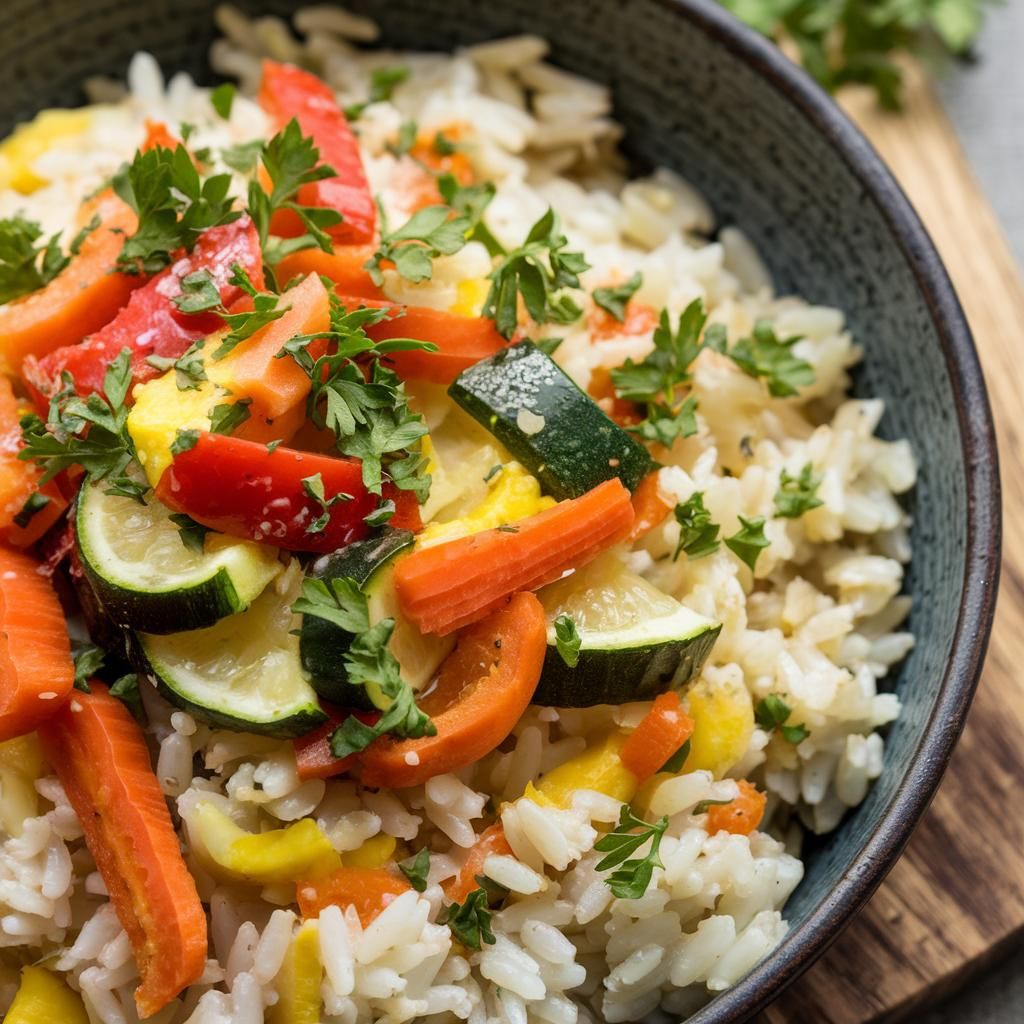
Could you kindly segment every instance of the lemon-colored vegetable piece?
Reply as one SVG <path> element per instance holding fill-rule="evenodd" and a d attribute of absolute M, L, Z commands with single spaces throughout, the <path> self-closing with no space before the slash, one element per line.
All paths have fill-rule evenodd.
<path fill-rule="evenodd" d="M 9 836 L 18 837 L 22 834 L 25 820 L 36 816 L 39 811 L 38 797 L 33 782 L 42 775 L 45 769 L 45 763 L 37 736 L 33 733 L 0 743 L 0 830 Z"/>
<path fill-rule="evenodd" d="M 217 870 L 233 879 L 262 885 L 290 882 L 299 878 L 328 873 L 341 867 L 341 859 L 326 836 L 314 820 L 305 818 L 286 827 L 257 834 L 246 832 L 210 803 L 200 803 L 189 824 Z"/>
<path fill-rule="evenodd" d="M 303 924 L 294 935 L 280 970 L 275 979 L 278 1001 L 269 1012 L 268 1019 L 269 1024 L 320 1024 L 322 1003 L 321 988 L 323 971 L 320 959 L 318 925 L 317 921 L 311 920 Z"/>
<path fill-rule="evenodd" d="M 42 776 L 46 768 L 46 764 L 38 737 L 36 733 L 30 733 L 0 743 L 0 766 L 13 769 L 29 779 L 36 779 Z"/>
<path fill-rule="evenodd" d="M 724 776 L 746 753 L 754 727 L 754 712 L 750 694 L 741 681 L 725 677 L 713 685 L 704 677 L 688 692 L 687 700 L 689 713 L 695 723 L 689 754 L 683 771 L 708 770 L 717 778 Z"/>
<path fill-rule="evenodd" d="M 41 967 L 27 966 L 22 969 L 21 981 L 14 1000 L 4 1017 L 5 1024 L 88 1024 L 88 1017 L 80 997 L 72 990 L 54 973 Z"/>
<path fill-rule="evenodd" d="M 417 536 L 417 546 L 425 547 L 466 536 L 521 520 L 553 506 L 555 502 L 553 498 L 541 494 L 539 482 L 517 462 L 511 461 L 504 464 L 492 479 L 489 492 L 482 502 L 466 516 L 444 523 L 431 523 Z"/>
<path fill-rule="evenodd" d="M 630 801 L 637 790 L 637 779 L 622 763 L 619 754 L 627 738 L 625 733 L 615 731 L 582 753 L 550 771 L 535 786 L 529 785 L 524 795 L 536 800 L 532 794 L 539 794 L 548 804 L 565 809 L 571 807 L 573 795 L 579 790 L 593 790 L 624 802 Z"/>
<path fill-rule="evenodd" d="M 34 120 L 18 126 L 12 134 L 0 144 L 0 188 L 10 188 L 27 195 L 48 184 L 48 180 L 37 173 L 32 166 L 36 160 L 59 140 L 79 134 L 88 128 L 92 119 L 92 113 L 89 109 L 75 110 L 50 109 L 42 111 Z"/>
<path fill-rule="evenodd" d="M 449 311 L 456 314 L 469 317 L 479 316 L 489 288 L 489 282 L 485 279 L 474 279 L 466 279 L 458 284 L 455 303 L 451 306 Z"/>
<path fill-rule="evenodd" d="M 342 854 L 342 864 L 346 867 L 369 868 L 382 868 L 394 859 L 397 842 L 394 837 L 381 833 L 368 839 L 357 849 Z"/>

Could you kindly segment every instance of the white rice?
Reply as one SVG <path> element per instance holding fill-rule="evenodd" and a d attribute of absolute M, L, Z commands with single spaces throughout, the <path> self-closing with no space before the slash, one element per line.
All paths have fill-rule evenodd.
<path fill-rule="evenodd" d="M 517 245 L 549 202 L 558 209 L 570 241 L 593 265 L 582 277 L 586 290 L 642 272 L 637 302 L 676 315 L 698 296 L 734 339 L 769 317 L 780 335 L 801 334 L 794 352 L 813 366 L 816 382 L 796 399 L 772 399 L 762 385 L 711 354 L 696 363 L 699 434 L 679 442 L 664 460 L 658 487 L 671 504 L 700 491 L 723 537 L 736 531 L 739 516 L 765 515 L 769 540 L 753 574 L 725 549 L 697 561 L 671 560 L 680 529 L 672 518 L 652 531 L 629 557 L 633 568 L 696 611 L 721 621 L 723 630 L 696 687 L 746 714 L 767 694 L 780 694 L 809 733 L 797 746 L 750 725 L 720 778 L 702 770 L 666 779 L 650 795 L 649 815 L 670 818 L 651 887 L 640 900 L 614 899 L 591 848 L 618 815 L 619 802 L 598 792 L 579 791 L 569 811 L 546 807 L 522 795 L 528 783 L 577 755 L 612 725 L 634 727 L 648 706 L 527 711 L 509 742 L 472 768 L 399 793 L 364 791 L 350 779 L 300 781 L 290 744 L 208 728 L 143 687 L 161 786 L 187 822 L 201 798 L 253 832 L 312 816 L 338 852 L 353 851 L 378 833 L 433 852 L 427 890 L 400 895 L 365 929 L 354 912 L 328 906 L 315 923 L 324 971 L 324 1020 L 346 1024 L 459 1019 L 472 1024 L 635 1020 L 656 1010 L 685 1015 L 739 979 L 785 935 L 784 904 L 802 876 L 797 822 L 816 833 L 833 829 L 884 769 L 884 740 L 877 730 L 899 715 L 899 701 L 877 684 L 914 644 L 902 626 L 911 604 L 901 593 L 910 522 L 896 498 L 915 484 L 915 463 L 908 444 L 875 438 L 883 402 L 847 399 L 848 369 L 861 357 L 838 312 L 774 294 L 770 275 L 750 241 L 735 225 L 715 229 L 712 210 L 687 182 L 667 168 L 628 183 L 613 149 L 618 134 L 607 89 L 546 64 L 547 43 L 527 35 L 470 47 L 450 57 L 356 49 L 378 37 L 374 23 L 331 6 L 304 7 L 292 19 L 303 40 L 278 18 L 251 19 L 227 5 L 220 7 L 212 66 L 254 92 L 262 55 L 304 63 L 320 71 L 345 104 L 365 99 L 371 70 L 404 62 L 413 72 L 390 100 L 369 106 L 358 125 L 368 176 L 395 223 L 407 213 L 391 185 L 397 160 L 385 147 L 401 122 L 413 117 L 423 133 L 463 125 L 475 171 L 498 185 L 487 223 L 502 243 Z M 45 808 L 0 842 L 0 947 L 48 957 L 83 996 L 93 1022 L 135 1022 L 131 952 L 58 782 L 44 777 L 35 784 Z M 58 140 L 33 166 L 49 183 L 29 197 L 0 191 L 0 217 L 22 209 L 53 231 L 71 223 L 79 197 L 105 180 L 139 143 L 144 117 L 196 125 L 192 145 L 217 148 L 266 134 L 264 117 L 255 102 L 240 94 L 227 121 L 214 118 L 206 91 L 180 73 L 168 82 L 149 54 L 135 56 L 126 83 L 92 82 L 91 92 L 107 101 L 80 135 Z M 216 884 L 196 866 L 199 888 L 211 911 L 211 959 L 203 979 L 159 1017 L 161 1024 L 259 1024 L 278 999 L 275 982 L 298 924 L 288 886 L 256 890 Z M 492 918 L 496 943 L 468 953 L 439 921 L 442 883 L 453 876 L 479 832 L 498 817 L 513 853 L 487 857 L 483 873 L 514 895 Z M 586 319 L 539 333 L 565 335 L 555 357 L 585 388 L 594 372 L 650 352 L 651 333 L 592 339 Z M 485 278 L 491 263 L 481 245 L 436 261 L 433 280 L 414 285 L 387 271 L 384 286 L 391 298 L 446 309 L 457 300 L 460 281 Z M 762 832 L 708 835 L 697 804 L 732 799 L 746 776 L 770 794 Z M 796 520 L 771 519 L 780 470 L 796 473 L 809 462 L 822 477 L 820 506 Z M 538 416 L 523 409 L 520 427 L 539 431 Z"/>

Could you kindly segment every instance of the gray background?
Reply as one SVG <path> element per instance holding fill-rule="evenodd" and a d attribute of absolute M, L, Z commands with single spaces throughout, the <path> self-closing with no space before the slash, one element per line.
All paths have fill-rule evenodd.
<path fill-rule="evenodd" d="M 1001 222 L 1019 264 L 1024 268 L 1024 0 L 1006 0 L 1005 5 L 988 9 L 983 33 L 976 47 L 977 61 L 953 69 L 939 81 L 940 94 L 978 177 Z M 990 971 L 967 982 L 959 993 L 940 1003 L 932 1012 L 916 1019 L 915 1024 L 1022 1024 L 1024 1020 L 1024 946 L 1010 949 Z"/>

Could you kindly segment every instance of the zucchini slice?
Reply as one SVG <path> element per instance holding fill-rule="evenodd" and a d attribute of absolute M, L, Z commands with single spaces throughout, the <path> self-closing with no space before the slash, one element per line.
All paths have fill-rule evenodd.
<path fill-rule="evenodd" d="M 301 736 L 327 720 L 300 662 L 298 637 L 291 633 L 299 624 L 290 607 L 301 592 L 301 574 L 296 563 L 246 609 L 205 629 L 167 635 L 136 633 L 133 653 L 139 669 L 153 678 L 166 699 L 203 721 L 224 728 L 284 738 Z"/>
<path fill-rule="evenodd" d="M 76 518 L 76 542 L 78 558 L 102 608 L 116 624 L 151 633 L 167 633 L 208 627 L 223 617 L 243 611 L 281 570 L 276 548 L 208 532 L 201 553 L 185 546 L 168 508 L 149 494 L 145 506 L 131 499 L 105 493 L 106 482 L 86 482 L 79 497 Z"/>
<path fill-rule="evenodd" d="M 548 648 L 534 703 L 558 707 L 583 707 L 648 700 L 669 689 L 681 689 L 698 674 L 721 630 L 720 624 L 694 612 L 627 569 L 610 553 L 569 577 L 541 590 L 538 595 L 549 617 Z M 554 621 L 562 613 L 572 618 L 581 639 L 579 659 L 571 669 L 556 647 Z"/>
<path fill-rule="evenodd" d="M 405 530 L 387 529 L 379 537 L 354 543 L 313 563 L 310 575 L 324 579 L 350 577 L 356 580 L 367 597 L 371 625 L 390 617 L 396 623 L 388 646 L 401 666 L 402 676 L 416 691 L 431 681 L 441 662 L 454 645 L 454 637 L 439 637 L 423 634 L 401 614 L 393 584 L 393 570 L 398 557 L 412 547 L 414 535 Z M 354 638 L 353 634 L 326 620 L 303 615 L 300 642 L 301 657 L 318 695 L 343 707 L 372 710 L 376 707 L 366 687 L 349 684 L 343 657 Z"/>
<path fill-rule="evenodd" d="M 610 419 L 553 360 L 529 341 L 523 341 L 469 367 L 450 386 L 449 395 L 506 447 L 511 454 L 541 481 L 544 491 L 559 500 L 578 497 L 604 481 L 617 476 L 631 492 L 655 464 L 645 447 Z"/>

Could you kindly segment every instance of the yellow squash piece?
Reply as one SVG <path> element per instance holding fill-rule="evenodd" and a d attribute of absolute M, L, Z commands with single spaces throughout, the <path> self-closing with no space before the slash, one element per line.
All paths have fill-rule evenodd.
<path fill-rule="evenodd" d="M 511 461 L 502 465 L 490 482 L 490 489 L 485 499 L 467 515 L 449 522 L 429 524 L 417 537 L 417 546 L 426 547 L 518 521 L 540 512 L 554 505 L 555 499 L 541 494 L 539 482 L 517 462 Z"/>
<path fill-rule="evenodd" d="M 189 824 L 218 872 L 236 880 L 263 885 L 292 882 L 299 878 L 326 874 L 341 867 L 341 859 L 326 836 L 313 819 L 303 819 L 286 827 L 256 834 L 245 831 L 209 802 L 197 805 Z"/>
<path fill-rule="evenodd" d="M 0 144 L 0 188 L 10 188 L 27 195 L 46 185 L 48 181 L 37 173 L 33 168 L 35 161 L 58 141 L 81 133 L 89 127 L 93 115 L 89 109 L 73 110 L 51 109 L 42 111 L 35 119 L 17 127 L 14 132 Z"/>
<path fill-rule="evenodd" d="M 0 743 L 0 829 L 6 835 L 18 837 L 22 834 L 25 820 L 36 816 L 39 812 L 38 797 L 33 782 L 44 773 L 45 764 L 37 736 L 33 733 Z"/>
<path fill-rule="evenodd" d="M 295 933 L 280 970 L 275 979 L 278 1001 L 270 1010 L 267 1019 L 270 1024 L 319 1024 L 321 1017 L 321 987 L 323 971 L 320 959 L 318 925 L 317 921 L 311 920 L 304 923 Z"/>
<path fill-rule="evenodd" d="M 695 723 L 689 754 L 682 771 L 708 770 L 717 778 L 724 776 L 746 753 L 754 727 L 754 712 L 750 694 L 741 681 L 726 678 L 713 686 L 704 678 L 688 691 L 687 700 L 689 712 Z"/>
<path fill-rule="evenodd" d="M 379 834 L 368 839 L 357 849 L 343 853 L 341 857 L 343 866 L 358 868 L 382 868 L 394 859 L 397 842 L 395 838 L 380 832 Z"/>
<path fill-rule="evenodd" d="M 80 997 L 55 974 L 41 967 L 27 966 L 22 969 L 21 981 L 14 1000 L 3 1019 L 5 1024 L 89 1024 L 89 1019 Z"/>
<path fill-rule="evenodd" d="M 615 731 L 577 756 L 557 767 L 542 777 L 536 785 L 529 784 L 524 794 L 536 802 L 565 809 L 571 807 L 573 795 L 579 790 L 593 790 L 624 802 L 629 802 L 635 794 L 638 784 L 636 777 L 623 765 L 619 755 L 628 735 Z"/>
<path fill-rule="evenodd" d="M 456 300 L 449 309 L 450 312 L 467 317 L 474 317 L 479 316 L 489 289 L 490 282 L 482 278 L 472 278 L 460 282 L 457 287 Z"/>

